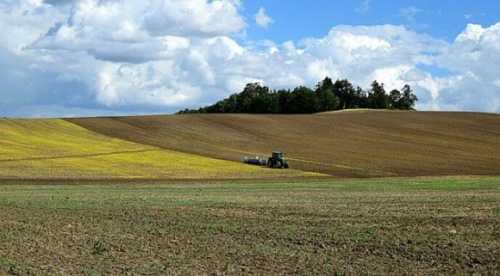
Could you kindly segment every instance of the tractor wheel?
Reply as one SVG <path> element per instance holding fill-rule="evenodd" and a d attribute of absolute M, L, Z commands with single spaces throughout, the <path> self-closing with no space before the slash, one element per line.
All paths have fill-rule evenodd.
<path fill-rule="evenodd" d="M 273 160 L 270 158 L 269 157 L 267 164 L 267 165 L 269 168 L 273 168 L 274 167 Z"/>
<path fill-rule="evenodd" d="M 289 168 L 289 164 L 287 163 L 285 163 L 284 166 L 285 169 L 288 169 Z"/>
<path fill-rule="evenodd" d="M 276 168 L 278 168 L 282 169 L 283 168 L 283 164 L 282 161 L 278 160 L 276 162 Z"/>

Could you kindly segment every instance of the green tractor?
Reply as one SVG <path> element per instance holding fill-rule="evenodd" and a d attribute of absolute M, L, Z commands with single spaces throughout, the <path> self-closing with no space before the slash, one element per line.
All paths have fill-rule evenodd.
<path fill-rule="evenodd" d="M 268 158 L 267 165 L 270 168 L 288 169 L 289 167 L 288 163 L 285 159 L 284 157 L 284 153 L 280 152 L 273 152 L 271 157 Z"/>

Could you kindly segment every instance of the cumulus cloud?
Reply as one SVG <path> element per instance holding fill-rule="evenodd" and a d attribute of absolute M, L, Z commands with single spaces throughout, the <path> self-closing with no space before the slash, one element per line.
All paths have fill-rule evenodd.
<path fill-rule="evenodd" d="M 74 51 L 85 51 L 99 59 L 114 61 L 121 61 L 140 62 L 171 57 L 178 54 L 175 50 L 182 50 L 189 44 L 185 37 L 204 37 L 225 36 L 240 31 L 245 27 L 245 23 L 238 11 L 239 2 L 232 0 L 209 1 L 203 0 L 178 0 L 156 1 L 123 0 L 111 1 L 84 0 L 75 2 L 66 21 L 55 24 L 46 34 L 30 46 L 35 49 L 67 50 Z"/>
<path fill-rule="evenodd" d="M 312 86 L 326 76 L 334 78 L 349 78 L 362 87 L 368 87 L 374 79 L 384 82 L 388 89 L 399 88 L 406 83 L 412 85 L 420 99 L 418 108 L 435 110 L 452 109 L 500 111 L 500 78 L 496 74 L 500 69 L 500 24 L 488 27 L 470 25 L 452 42 L 447 42 L 398 26 L 335 26 L 323 37 L 281 43 L 235 39 L 246 29 L 246 22 L 240 12 L 242 4 L 236 0 L 109 0 L 105 1 L 89 0 L 62 1 L 54 0 L 12 0 L 0 3 L 0 26 L 4 31 L 0 36 L 0 79 L 3 84 L 0 102 L 0 114 L 22 116 L 29 115 L 38 116 L 131 114 L 172 112 L 182 108 L 208 104 L 240 90 L 249 82 L 260 82 L 275 88 L 288 88 L 300 85 Z M 449 74 L 436 76 L 433 69 L 445 69 Z"/>
<path fill-rule="evenodd" d="M 261 7 L 257 13 L 255 15 L 255 20 L 257 25 L 263 28 L 268 28 L 270 24 L 273 24 L 274 22 L 274 21 L 267 13 L 265 9 L 266 8 Z"/>
<path fill-rule="evenodd" d="M 19 54 L 23 49 L 46 32 L 57 22 L 64 19 L 65 16 L 63 12 L 39 1 L 33 0 L 31 1 L 14 1 L 0 2 L 0 28 L 2 31 L 0 37 L 0 47 L 8 49 Z"/>
<path fill-rule="evenodd" d="M 26 99 L 34 104 L 49 101 L 56 105 L 70 106 L 79 99 L 79 106 L 97 106 L 121 110 L 133 110 L 140 108 L 151 110 L 159 106 L 170 112 L 186 104 L 194 105 L 199 98 L 203 87 L 206 93 L 216 93 L 206 88 L 215 85 L 215 77 L 210 62 L 223 62 L 241 53 L 243 48 L 226 35 L 241 31 L 246 24 L 238 12 L 240 2 L 233 0 L 209 1 L 202 0 L 140 1 L 96 1 L 92 0 L 72 1 L 34 1 L 18 1 L 0 7 L 0 25 L 20 26 L 7 35 L 1 36 L 0 45 L 13 64 L 17 64 L 19 75 L 33 79 L 27 83 L 22 77 L 10 78 L 13 87 L 4 88 L 13 98 Z M 31 93 L 21 97 L 17 91 L 20 87 Z M 40 78 L 38 85 L 25 85 Z M 78 89 L 71 91 L 63 91 L 69 87 Z M 0 69 L 12 71 L 7 65 Z M 3 113 L 12 112 L 2 108 Z M 3 104 L 7 101 L 5 96 Z"/>
<path fill-rule="evenodd" d="M 479 25 L 469 24 L 466 28 L 455 40 L 447 50 L 446 54 L 439 57 L 438 62 L 442 67 L 449 68 L 454 73 L 454 77 L 450 79 L 450 83 L 441 91 L 440 104 L 445 108 L 450 107 L 454 109 L 465 109 L 481 111 L 500 111 L 500 88 L 498 85 L 500 78 L 498 74 L 500 71 L 500 22 L 494 25 L 486 28 Z"/>

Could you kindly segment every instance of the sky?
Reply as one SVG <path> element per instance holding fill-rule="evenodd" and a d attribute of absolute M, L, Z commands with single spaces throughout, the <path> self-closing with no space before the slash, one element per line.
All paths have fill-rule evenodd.
<path fill-rule="evenodd" d="M 500 0 L 455 1 L 447 0 L 436 1 L 341 0 L 290 1 L 262 0 L 0 0 L 0 117 L 65 117 L 172 113 L 185 108 L 195 108 L 213 103 L 233 93 L 239 92 L 248 82 L 258 82 L 275 89 L 304 85 L 312 87 L 327 76 L 336 79 L 347 78 L 360 87 L 367 88 L 374 79 L 383 82 L 387 90 L 410 84 L 419 98 L 418 110 L 500 112 Z"/>

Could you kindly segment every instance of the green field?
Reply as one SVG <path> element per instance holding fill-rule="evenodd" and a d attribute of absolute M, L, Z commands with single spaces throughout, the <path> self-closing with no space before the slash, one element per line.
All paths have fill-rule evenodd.
<path fill-rule="evenodd" d="M 498 259 L 500 255 L 500 177 L 456 177 L 452 178 L 384 179 L 372 180 L 246 181 L 113 184 L 105 183 L 66 185 L 54 182 L 50 185 L 13 181 L 0 185 L 0 273 L 27 274 L 148 274 L 189 275 L 212 274 L 300 274 L 304 275 L 385 274 L 461 274 L 496 275 L 500 269 Z"/>
<path fill-rule="evenodd" d="M 286 172 L 266 169 L 244 165 L 240 162 L 233 162 L 150 146 L 101 135 L 60 119 L 31 120 L 13 119 L 0 119 L 0 179 L 129 179 L 182 179 L 241 178 L 259 178 L 317 176 L 318 174 L 292 170 Z"/>

